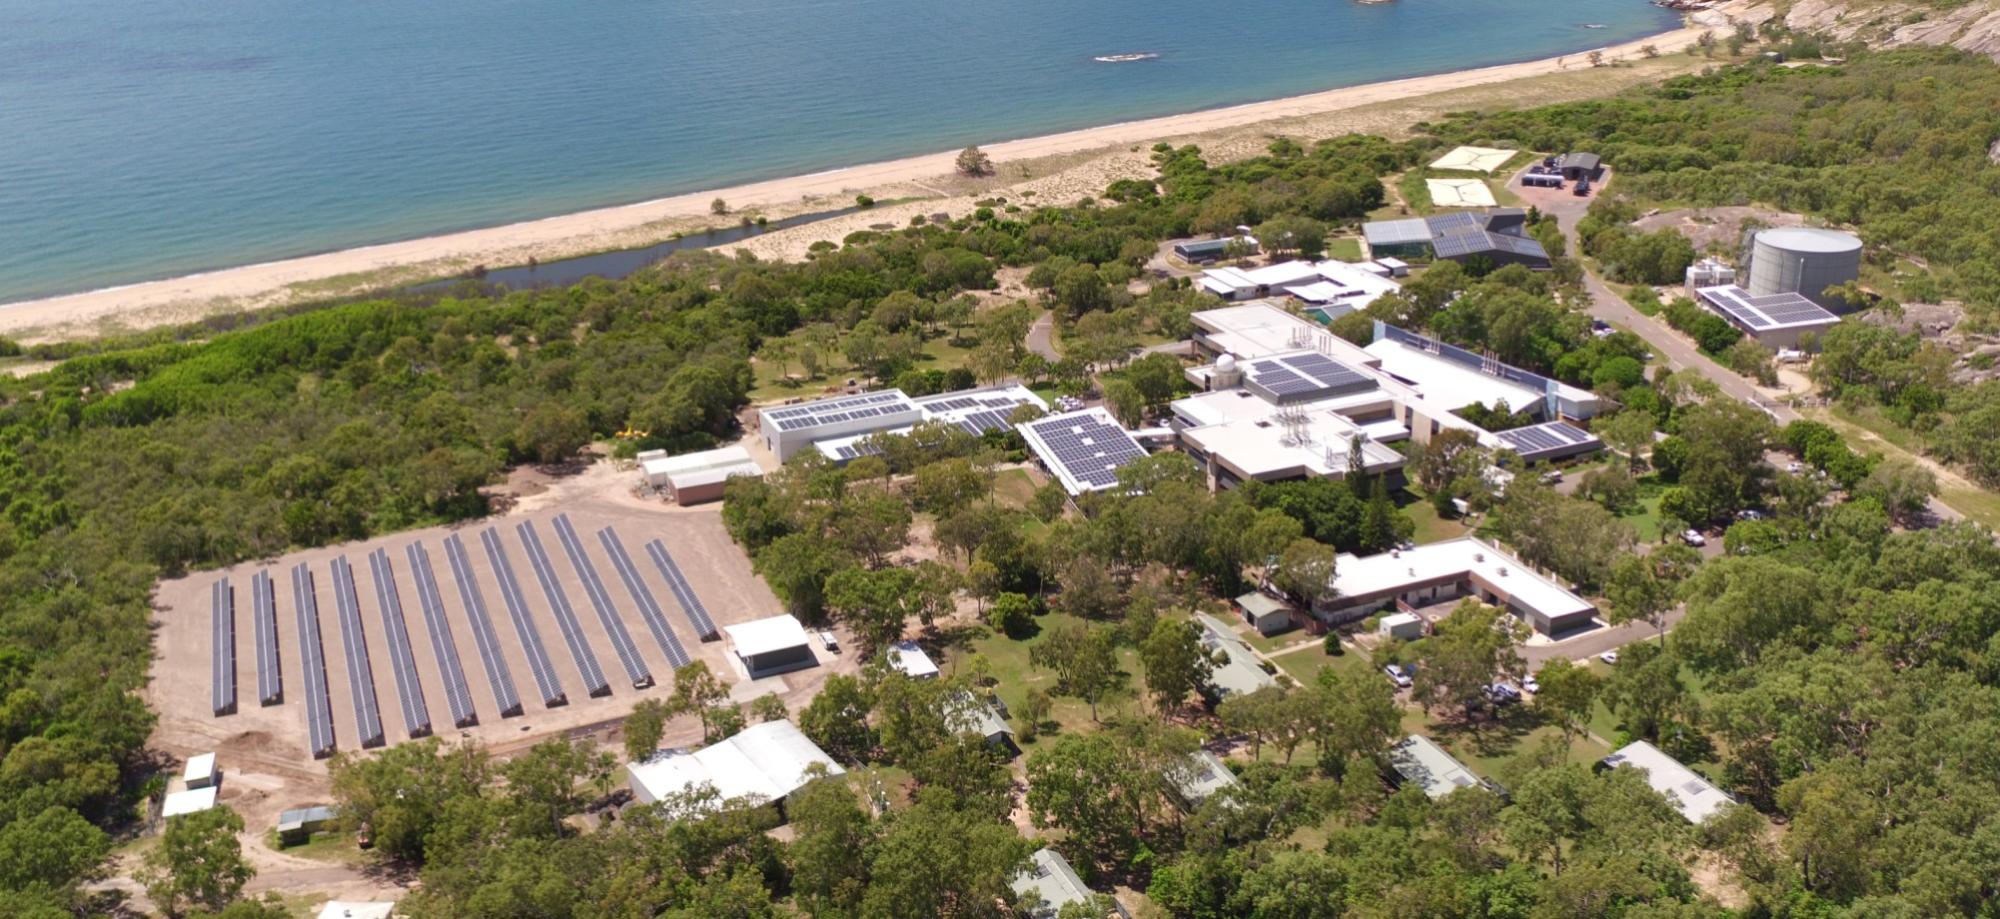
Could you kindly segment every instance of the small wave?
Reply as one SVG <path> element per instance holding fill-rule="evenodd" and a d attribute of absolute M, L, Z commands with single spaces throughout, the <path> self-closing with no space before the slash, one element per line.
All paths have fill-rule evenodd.
<path fill-rule="evenodd" d="M 1092 59 L 1097 62 L 1116 63 L 1121 63 L 1157 59 L 1161 55 L 1156 52 L 1139 52 L 1096 56 Z"/>

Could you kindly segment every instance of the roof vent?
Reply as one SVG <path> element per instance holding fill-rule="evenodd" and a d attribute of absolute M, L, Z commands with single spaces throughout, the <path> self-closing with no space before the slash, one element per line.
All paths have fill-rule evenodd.
<path fill-rule="evenodd" d="M 1475 553 L 1475 561 L 1481 563 L 1485 562 L 1486 558 L 1484 552 Z"/>
<path fill-rule="evenodd" d="M 1411 567 L 1407 569 L 1408 571 L 1408 576 L 1415 577 L 1415 572 L 1414 567 Z"/>
<path fill-rule="evenodd" d="M 1504 566 L 1498 567 L 1498 574 L 1500 577 L 1504 577 L 1508 575 L 1508 569 Z"/>

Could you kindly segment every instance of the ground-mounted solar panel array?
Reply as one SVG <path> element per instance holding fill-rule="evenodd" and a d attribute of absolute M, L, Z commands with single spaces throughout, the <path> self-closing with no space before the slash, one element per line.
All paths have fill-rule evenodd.
<path fill-rule="evenodd" d="M 719 640 L 720 633 L 701 600 L 689 584 L 678 565 L 660 540 L 655 539 L 648 542 L 646 549 L 656 568 L 666 582 L 701 641 L 707 642 Z"/>
<path fill-rule="evenodd" d="M 412 738 L 427 736 L 432 733 L 432 726 L 419 675 L 392 567 L 386 550 L 378 548 L 368 556 L 385 640 L 389 649 L 393 675 L 398 695 L 399 706 L 408 736 Z"/>
<path fill-rule="evenodd" d="M 489 528 L 481 532 L 482 544 L 495 573 L 496 580 L 516 631 L 520 638 L 534 677 L 547 708 L 567 704 L 567 696 L 559 681 L 538 629 L 535 625 L 513 569 L 496 530 Z"/>
<path fill-rule="evenodd" d="M 1116 485 L 1118 467 L 1145 456 L 1145 452 L 1125 430 L 1094 412 L 1078 412 L 1038 420 L 1027 427 L 1043 447 L 1037 453 L 1060 473 L 1091 491 Z"/>
<path fill-rule="evenodd" d="M 411 575 L 416 583 L 415 591 L 424 619 L 427 633 L 436 659 L 454 726 L 462 728 L 478 724 L 476 711 L 457 650 L 456 643 L 427 553 L 420 543 L 412 543 L 404 548 Z"/>
<path fill-rule="evenodd" d="M 524 520 L 516 525 L 516 532 L 545 597 L 562 633 L 589 696 L 594 697 L 607 695 L 612 691 L 572 605 L 562 587 L 533 522 Z"/>
<path fill-rule="evenodd" d="M 211 674 L 212 678 L 211 697 L 212 713 L 217 716 L 232 714 L 237 710 L 236 645 L 236 629 L 233 591 L 227 578 L 215 581 L 211 589 L 211 637 L 212 651 Z"/>
<path fill-rule="evenodd" d="M 568 558 L 583 584 L 587 598 L 592 605 L 634 689 L 651 687 L 654 681 L 650 671 L 622 622 L 608 592 L 566 514 L 558 514 L 553 521 L 553 526 Z"/>
<path fill-rule="evenodd" d="M 489 611 L 475 579 L 462 542 L 456 533 L 445 539 L 446 556 L 463 606 L 467 614 L 497 708 L 503 718 L 522 715 L 523 708 Z M 529 647 L 528 637 L 523 635 L 522 642 L 531 662 L 538 660 L 539 638 Z M 419 547 L 413 546 L 413 551 L 421 551 Z"/>
<path fill-rule="evenodd" d="M 1601 441 L 1594 435 L 1567 422 L 1555 421 L 1498 432 L 1494 435 L 1518 453 L 1523 460 L 1531 462 L 1543 459 L 1570 456 L 1593 451 L 1601 447 Z"/>
<path fill-rule="evenodd" d="M 313 576 L 306 563 L 300 561 L 290 572 L 298 639 L 300 644 L 300 668 L 303 674 L 308 733 L 308 750 L 315 759 L 328 757 L 336 750 L 332 722 L 330 685 L 327 676 Z"/>
<path fill-rule="evenodd" d="M 691 663 L 692 659 L 670 627 L 650 588 L 646 586 L 633 562 L 613 528 L 606 527 L 598 531 L 598 538 L 643 619 L 672 667 L 679 668 Z"/>
<path fill-rule="evenodd" d="M 548 518 L 567 563 L 555 564 L 533 519 L 517 521 L 516 533 L 540 589 L 532 599 L 524 593 L 498 527 L 480 531 L 487 564 L 477 569 L 461 534 L 444 536 L 444 563 L 437 568 L 422 541 L 366 548 L 367 572 L 356 574 L 350 556 L 324 555 L 289 565 L 291 594 L 283 634 L 272 572 L 253 570 L 245 609 L 256 628 L 252 647 L 238 649 L 237 586 L 226 576 L 200 585 L 210 607 L 204 642 L 189 634 L 187 646 L 205 651 L 212 682 L 207 717 L 235 716 L 238 655 L 257 654 L 259 703 L 279 706 L 286 701 L 277 643 L 297 640 L 296 677 L 301 681 L 306 749 L 317 760 L 343 749 L 370 749 L 434 734 L 433 706 L 448 706 L 451 725 L 464 730 L 480 726 L 480 709 L 458 643 L 469 630 L 500 718 L 526 714 L 511 672 L 510 656 L 519 653 L 532 669 L 545 706 L 568 705 L 564 684 L 580 677 L 593 696 L 612 695 L 592 645 L 609 640 L 635 690 L 655 686 L 655 666 L 684 667 L 696 659 L 674 619 L 707 641 L 720 640 L 720 630 L 662 539 L 647 540 L 650 572 L 630 553 L 615 526 L 594 527 L 595 540 L 586 540 L 568 512 Z M 551 616 L 562 630 L 577 669 L 561 676 L 542 641 L 543 616 Z M 624 617 L 635 609 L 661 656 L 640 647 Z M 485 593 L 498 586 L 513 628 L 496 622 Z M 579 617 L 569 594 L 582 589 L 597 618 Z M 663 582 L 683 615 L 670 617 L 657 594 Z M 600 572 L 607 561 L 623 587 L 617 598 Z M 320 621 L 320 600 L 328 602 L 331 622 Z M 375 652 L 388 672 L 377 675 Z M 383 702 L 397 713 L 384 717 Z"/>
<path fill-rule="evenodd" d="M 337 616 L 341 628 L 346 671 L 359 742 L 364 749 L 380 746 L 386 742 L 373 675 L 372 660 L 368 649 L 351 567 L 344 557 L 337 557 L 330 562 Z"/>
<path fill-rule="evenodd" d="M 282 666 L 278 642 L 278 627 L 273 583 L 268 572 L 260 570 L 253 576 L 251 584 L 253 624 L 253 638 L 256 650 L 259 705 L 266 706 L 283 703 Z"/>

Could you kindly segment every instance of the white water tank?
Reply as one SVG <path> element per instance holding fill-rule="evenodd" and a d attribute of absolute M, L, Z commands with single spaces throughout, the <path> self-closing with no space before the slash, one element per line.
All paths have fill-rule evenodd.
<path fill-rule="evenodd" d="M 1826 229 L 1793 227 L 1761 230 L 1754 235 L 1751 247 L 1748 290 L 1754 296 L 1796 292 L 1831 310 L 1842 310 L 1847 305 L 1824 294 L 1825 289 L 1858 279 L 1862 247 L 1859 239 L 1848 233 Z"/>

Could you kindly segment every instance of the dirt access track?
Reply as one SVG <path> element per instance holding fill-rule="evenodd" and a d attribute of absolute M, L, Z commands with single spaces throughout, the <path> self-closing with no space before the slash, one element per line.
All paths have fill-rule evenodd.
<path fill-rule="evenodd" d="M 637 701 L 671 694 L 673 668 L 596 534 L 606 526 L 615 531 L 681 647 L 728 683 L 739 702 L 775 691 L 795 710 L 811 698 L 830 673 L 858 671 L 859 662 L 815 647 L 820 666 L 749 683 L 721 640 L 702 642 L 644 545 L 657 538 L 663 543 L 718 628 L 781 613 L 778 601 L 725 531 L 718 505 L 683 509 L 634 494 L 638 474 L 600 461 L 575 476 L 548 480 L 500 516 L 317 549 L 161 582 L 155 595 L 157 641 L 146 701 L 160 714 L 152 746 L 178 758 L 215 750 L 224 777 L 220 800 L 242 813 L 252 834 L 272 826 L 279 810 L 328 801 L 327 764 L 308 753 L 307 698 L 291 584 L 290 567 L 304 561 L 313 575 L 335 742 L 341 754 L 361 749 L 331 565 L 343 556 L 351 566 L 385 744 L 409 741 L 370 556 L 378 547 L 388 552 L 421 692 L 437 737 L 472 739 L 503 757 L 555 736 L 612 735 Z M 456 729 L 405 548 L 419 542 L 427 552 L 478 724 Z M 521 715 L 503 719 L 443 542 L 457 533 L 521 703 Z M 567 704 L 546 706 L 480 536 L 490 528 L 499 536 Z M 520 521 L 532 521 L 562 590 L 611 690 L 592 698 L 516 529 Z M 654 685 L 635 690 L 578 572 L 559 541 L 552 519 L 566 513 Z M 227 577 L 235 595 L 237 713 L 217 717 L 211 713 L 211 586 Z M 284 701 L 260 707 L 251 579 L 261 569 L 272 576 Z M 669 744 L 698 743 L 692 718 L 670 727 Z"/>

